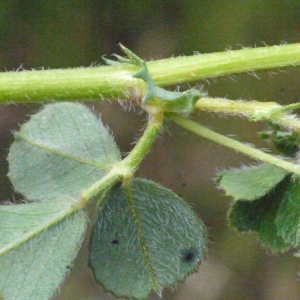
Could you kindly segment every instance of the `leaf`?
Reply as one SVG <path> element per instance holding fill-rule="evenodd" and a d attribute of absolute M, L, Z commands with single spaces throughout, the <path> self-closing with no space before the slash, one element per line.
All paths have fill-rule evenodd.
<path fill-rule="evenodd" d="M 217 181 L 220 187 L 225 190 L 227 196 L 232 196 L 236 200 L 253 200 L 258 199 L 264 196 L 269 192 L 280 182 L 288 175 L 288 172 L 280 168 L 267 164 L 265 165 L 248 167 L 248 168 L 230 171 L 221 172 Z"/>
<path fill-rule="evenodd" d="M 78 198 L 81 192 L 106 175 L 113 165 L 121 159 L 120 153 L 114 141 L 102 124 L 87 108 L 79 104 L 69 103 L 58 103 L 48 105 L 40 112 L 31 117 L 30 121 L 22 126 L 21 130 L 15 134 L 15 141 L 11 146 L 8 158 L 9 164 L 9 176 L 16 190 L 31 200 L 38 200 L 43 201 L 56 198 L 60 199 L 71 198 Z"/>
<path fill-rule="evenodd" d="M 278 212 L 278 208 L 286 191 L 289 179 L 288 172 L 279 168 L 269 165 L 261 165 L 240 170 L 228 171 L 221 173 L 218 179 L 221 188 L 225 189 L 227 195 L 233 196 L 235 200 L 231 206 L 228 213 L 229 224 L 240 231 L 256 231 L 259 239 L 264 247 L 268 247 L 274 252 L 284 252 L 292 245 L 283 239 L 277 230 L 275 222 Z"/>
<path fill-rule="evenodd" d="M 240 231 L 257 231 L 259 239 L 263 246 L 269 248 L 274 252 L 284 252 L 290 247 L 290 243 L 286 243 L 277 231 L 277 228 L 275 222 L 279 205 L 286 190 L 289 179 L 286 179 L 276 186 L 273 190 L 263 197 L 259 199 L 251 201 L 244 201 L 240 200 L 234 201 L 228 213 L 229 224 Z"/>
<path fill-rule="evenodd" d="M 300 180 L 298 176 L 294 179 L 292 178 L 289 183 L 287 190 L 280 205 L 277 216 L 276 220 L 276 224 L 278 232 L 281 235 L 285 242 L 290 244 L 298 248 L 300 244 Z"/>
<path fill-rule="evenodd" d="M 1 249 L 2 256 L 0 256 L 0 296 L 7 300 L 46 300 L 51 298 L 62 281 L 79 249 L 87 223 L 87 217 L 85 212 L 81 211 L 71 215 L 45 231 L 41 231 L 43 225 L 46 226 L 51 221 L 57 221 L 62 218 L 62 212 L 66 215 L 70 214 L 70 209 L 71 203 L 60 203 L 63 207 L 59 208 L 59 202 L 53 201 L 54 202 L 36 203 L 17 205 L 0 206 L 0 215 L 1 229 L 0 233 Z M 27 236 L 27 242 L 23 243 L 22 232 Z M 33 238 L 34 233 L 38 235 Z M 15 248 L 11 250 L 13 245 Z"/>
<path fill-rule="evenodd" d="M 103 285 L 104 289 L 111 292 L 118 297 L 125 297 L 137 299 L 144 299 L 153 291 L 159 293 L 166 286 L 174 285 L 178 280 L 182 280 L 189 274 L 196 271 L 200 263 L 204 260 L 206 253 L 207 236 L 205 227 L 186 203 L 174 193 L 155 183 L 144 179 L 135 179 L 129 184 L 122 187 L 115 187 L 106 197 L 104 205 L 100 207 L 98 217 L 93 227 L 90 243 L 90 249 L 89 264 L 93 271 L 96 281 Z"/>
<path fill-rule="evenodd" d="M 0 205 L 0 256 L 23 243 L 32 238 L 71 213 L 74 209 L 71 201 L 48 201 L 43 203 L 31 203 L 16 205 Z"/>

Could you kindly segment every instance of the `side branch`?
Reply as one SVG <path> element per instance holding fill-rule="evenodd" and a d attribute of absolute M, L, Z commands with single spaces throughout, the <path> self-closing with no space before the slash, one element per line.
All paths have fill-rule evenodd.
<path fill-rule="evenodd" d="M 249 146 L 238 141 L 225 136 L 215 132 L 193 121 L 175 114 L 169 113 L 167 117 L 177 124 L 188 130 L 189 130 L 198 135 L 217 143 L 237 151 L 257 160 L 273 165 L 288 171 L 295 174 L 300 175 L 300 167 L 297 165 L 274 156 Z"/>
<path fill-rule="evenodd" d="M 217 98 L 203 97 L 196 102 L 195 109 L 198 111 L 205 111 L 226 114 L 239 115 L 244 116 L 248 118 L 253 121 L 264 121 L 262 120 L 273 122 L 279 124 L 279 125 L 293 130 L 296 132 L 300 133 L 300 120 L 294 115 L 287 114 L 289 110 L 298 108 L 298 104 L 285 106 L 280 105 L 275 102 L 242 101 L 238 100 L 232 100 L 221 98 Z"/>

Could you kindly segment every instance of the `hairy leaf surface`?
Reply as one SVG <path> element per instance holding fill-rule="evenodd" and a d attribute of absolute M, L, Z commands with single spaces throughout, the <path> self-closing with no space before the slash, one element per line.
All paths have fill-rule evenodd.
<path fill-rule="evenodd" d="M 104 289 L 113 293 L 118 297 L 125 297 L 137 299 L 145 299 L 152 291 L 159 292 L 166 286 L 174 285 L 176 281 L 184 279 L 187 275 L 196 270 L 205 257 L 207 236 L 205 227 L 186 203 L 174 193 L 155 183 L 144 179 L 134 179 L 131 183 L 122 187 L 115 187 L 106 197 L 104 205 L 99 207 L 99 214 L 93 228 L 90 243 L 90 251 L 89 264 L 93 270 L 96 281 L 103 285 Z"/>
<path fill-rule="evenodd" d="M 58 103 L 48 105 L 40 112 L 31 117 L 30 121 L 22 126 L 19 132 L 15 133 L 15 142 L 12 144 L 8 158 L 9 164 L 9 176 L 16 190 L 31 200 L 38 200 L 43 201 L 48 199 L 75 198 L 79 196 L 81 191 L 89 187 L 96 181 L 100 180 L 111 169 L 112 165 L 121 159 L 120 153 L 113 139 L 108 133 L 101 122 L 83 105 L 71 103 Z"/>
<path fill-rule="evenodd" d="M 258 199 L 264 196 L 276 186 L 280 182 L 287 176 L 288 172 L 280 168 L 270 165 L 262 165 L 260 166 L 254 166 L 243 169 L 222 172 L 218 178 L 219 186 L 226 191 L 226 195 L 231 196 L 236 200 L 253 200 Z"/>
<path fill-rule="evenodd" d="M 284 196 L 279 208 L 278 213 L 276 220 L 276 225 L 279 233 L 283 238 L 285 242 L 290 244 L 298 248 L 300 244 L 300 181 L 299 177 L 296 178 L 290 180 L 288 188 Z"/>
<path fill-rule="evenodd" d="M 15 205 L 0 205 L 0 255 L 2 255 L 37 235 L 69 214 L 73 211 L 72 202 L 55 201 L 47 202 L 41 203 L 30 203 Z"/>
<path fill-rule="evenodd" d="M 240 200 L 234 201 L 228 213 L 229 224 L 240 231 L 256 231 L 259 239 L 263 246 L 269 248 L 274 252 L 282 252 L 286 250 L 290 247 L 290 243 L 286 243 L 277 231 L 277 228 L 275 222 L 278 212 L 278 208 L 286 191 L 286 189 L 289 179 L 288 178 L 279 184 L 270 192 L 265 196 L 259 199 L 251 201 L 246 201 Z"/>
<path fill-rule="evenodd" d="M 87 217 L 84 211 L 80 211 L 71 215 L 46 230 L 41 232 L 41 227 L 62 213 L 59 207 L 52 204 L 59 202 L 55 202 L 41 203 L 1 206 L 1 226 L 0 237 L 2 249 L 2 256 L 0 256 L 0 297 L 6 300 L 45 300 L 50 299 L 57 289 L 63 279 L 79 249 L 87 223 Z M 14 244 L 14 249 L 10 248 L 3 252 L 5 242 L 7 245 Z M 34 239 L 32 235 L 37 228 L 39 229 Z M 22 230 L 28 241 L 24 241 L 22 235 Z"/>

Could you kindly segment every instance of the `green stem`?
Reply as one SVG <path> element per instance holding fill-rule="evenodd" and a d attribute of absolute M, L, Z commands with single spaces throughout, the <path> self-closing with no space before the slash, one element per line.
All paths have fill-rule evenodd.
<path fill-rule="evenodd" d="M 131 177 L 138 167 L 145 156 L 146 156 L 150 149 L 155 139 L 159 133 L 162 126 L 163 120 L 163 115 L 158 115 L 160 116 L 153 116 L 150 120 L 147 127 L 142 136 L 136 145 L 126 158 L 122 161 L 121 166 L 121 167 L 127 169 L 127 167 L 130 171 L 129 176 Z"/>
<path fill-rule="evenodd" d="M 0 73 L 0 103 L 25 103 L 47 101 L 73 101 L 84 100 L 117 99 L 129 100 L 134 99 L 141 100 L 145 87 L 144 81 L 132 77 L 140 68 L 126 64 L 117 66 L 111 66 L 87 68 L 49 70 L 14 72 L 6 72 Z M 162 87 L 187 82 L 192 82 L 201 79 L 258 70 L 264 70 L 281 67 L 300 65 L 300 44 L 283 45 L 231 51 L 166 59 L 148 62 L 147 66 L 155 84 Z"/>
<path fill-rule="evenodd" d="M 85 206 L 88 200 L 110 188 L 114 185 L 121 180 L 126 181 L 130 180 L 133 175 L 140 164 L 149 151 L 155 139 L 159 133 L 162 126 L 163 118 L 163 114 L 158 114 L 160 115 L 153 116 L 150 120 L 147 127 L 142 136 L 127 157 L 123 160 L 115 165 L 109 173 L 104 177 L 82 193 L 80 201 L 78 204 L 78 208 Z"/>
<path fill-rule="evenodd" d="M 166 59 L 158 61 L 148 62 L 147 65 L 151 75 L 156 85 L 161 86 L 173 85 L 175 84 L 196 81 L 202 79 L 240 73 L 286 67 L 287 66 L 296 66 L 300 64 L 300 43 L 294 44 L 246 49 L 206 54 Z"/>
<path fill-rule="evenodd" d="M 76 206 L 76 209 L 79 209 L 85 207 L 87 202 L 92 198 L 108 189 L 109 189 L 114 185 L 120 180 L 119 174 L 115 172 L 111 171 L 109 173 L 100 180 L 92 185 L 91 187 L 82 192 L 80 200 Z"/>
<path fill-rule="evenodd" d="M 195 122 L 175 114 L 168 114 L 167 117 L 177 124 L 197 134 L 212 141 L 247 155 L 253 158 L 276 166 L 298 175 L 300 175 L 300 167 L 297 165 L 276 157 L 268 154 L 237 141 L 217 133 Z"/>
<path fill-rule="evenodd" d="M 245 116 L 255 121 L 259 121 L 264 120 L 274 122 L 284 127 L 291 128 L 296 132 L 300 133 L 300 120 L 294 116 L 287 114 L 287 111 L 299 108 L 299 104 L 297 103 L 286 106 L 282 106 L 274 102 L 243 101 L 234 100 L 230 100 L 222 98 L 217 98 L 203 97 L 197 101 L 195 109 L 199 111 L 207 111 L 219 113 L 224 114 L 237 114 Z"/>

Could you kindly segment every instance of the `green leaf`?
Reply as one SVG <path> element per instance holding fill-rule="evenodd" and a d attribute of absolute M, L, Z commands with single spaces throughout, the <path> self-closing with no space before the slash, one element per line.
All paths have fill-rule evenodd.
<path fill-rule="evenodd" d="M 62 281 L 79 249 L 88 220 L 85 212 L 81 211 L 71 215 L 72 203 L 54 201 L 52 202 L 0 206 L 0 224 L 1 228 L 0 235 L 1 248 L 0 265 L 0 296 L 7 300 L 46 300 L 51 298 Z M 50 224 L 55 224 L 48 229 Z"/>
<path fill-rule="evenodd" d="M 226 195 L 231 196 L 236 200 L 253 200 L 258 199 L 264 196 L 269 192 L 280 182 L 287 176 L 288 172 L 280 168 L 267 164 L 265 165 L 248 167 L 243 169 L 221 172 L 217 180 L 220 187 L 226 191 Z"/>
<path fill-rule="evenodd" d="M 48 202 L 31 203 L 16 205 L 0 205 L 0 256 L 17 247 L 21 244 L 32 238 L 36 235 L 42 232 L 62 219 L 72 213 L 74 209 L 71 201 L 46 201 Z"/>
<path fill-rule="evenodd" d="M 23 125 L 20 131 L 15 134 L 15 141 L 11 146 L 8 158 L 9 164 L 9 176 L 16 190 L 31 200 L 38 200 L 42 201 L 52 199 L 78 198 L 81 192 L 106 175 L 114 163 L 120 161 L 121 155 L 114 141 L 102 124 L 86 107 L 79 104 L 69 103 L 58 103 L 48 105 L 40 112 L 32 116 L 29 122 Z"/>
<path fill-rule="evenodd" d="M 233 202 L 228 212 L 229 225 L 234 227 L 240 231 L 259 231 L 261 225 L 261 221 L 263 216 L 267 209 L 264 205 L 264 201 L 257 200 L 253 201 L 245 201 L 240 200 Z"/>
<path fill-rule="evenodd" d="M 166 286 L 174 285 L 178 280 L 182 280 L 189 274 L 196 271 L 200 263 L 205 259 L 207 236 L 205 227 L 186 203 L 174 193 L 155 183 L 144 179 L 135 179 L 130 183 L 122 187 L 116 187 L 106 196 L 104 204 L 99 207 L 99 212 L 96 222 L 93 227 L 90 243 L 89 265 L 93 270 L 96 281 L 103 285 L 104 289 L 111 292 L 118 297 L 125 297 L 137 299 L 144 299 L 152 292 L 159 292 Z"/>
<path fill-rule="evenodd" d="M 276 220 L 276 224 L 278 232 L 281 235 L 285 242 L 290 244 L 298 248 L 300 244 L 300 180 L 298 176 L 294 179 L 293 177 L 290 181 L 286 192 L 280 205 L 277 216 Z"/>
<path fill-rule="evenodd" d="M 286 190 L 288 179 L 286 179 L 279 184 L 270 192 L 265 196 L 257 200 L 249 201 L 244 201 L 240 200 L 234 201 L 228 213 L 229 224 L 240 231 L 257 231 L 259 239 L 263 246 L 269 248 L 274 252 L 283 252 L 289 248 L 290 244 L 285 242 L 278 232 L 275 222 L 279 205 Z"/>

